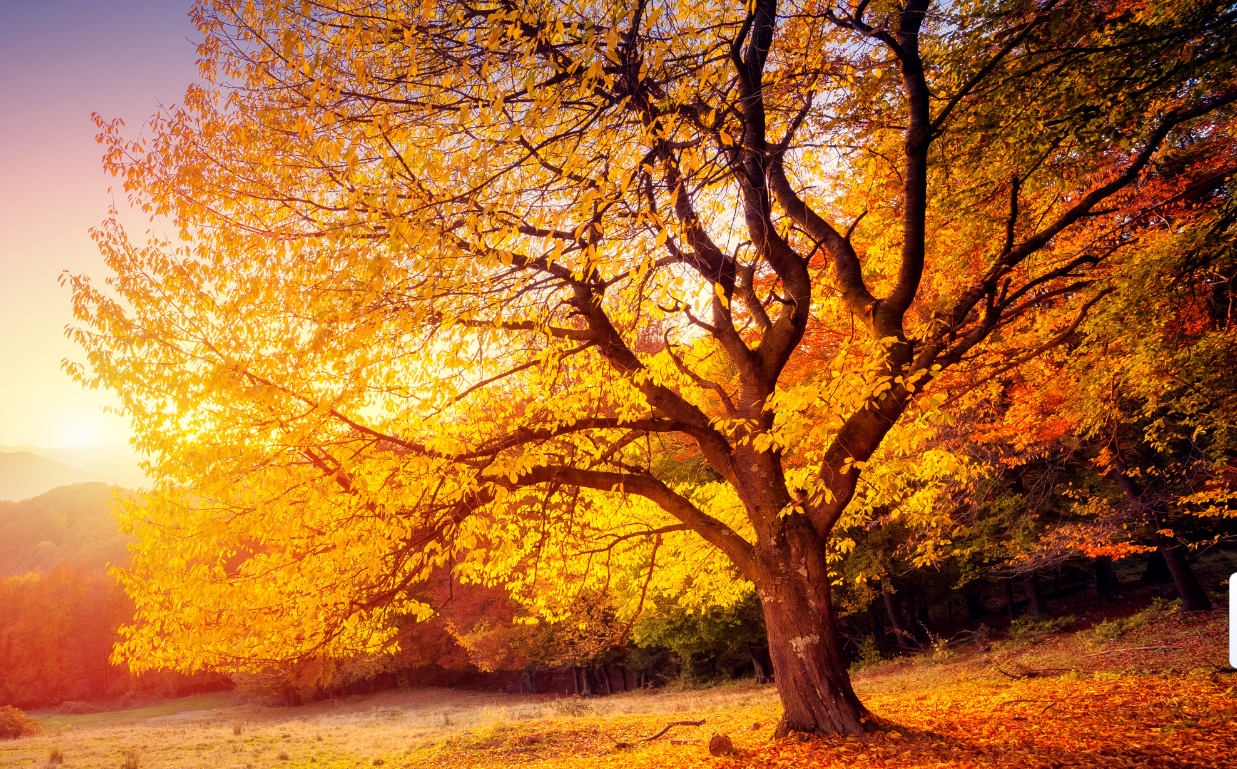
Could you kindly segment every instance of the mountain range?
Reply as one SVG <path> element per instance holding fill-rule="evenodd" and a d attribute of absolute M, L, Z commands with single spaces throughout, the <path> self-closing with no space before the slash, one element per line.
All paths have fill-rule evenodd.
<path fill-rule="evenodd" d="M 129 488 L 137 488 L 145 484 L 145 477 L 132 452 L 126 444 L 99 444 L 49 449 L 30 445 L 0 446 L 0 500 L 21 500 L 37 496 L 57 487 L 86 482 L 97 482 Z"/>

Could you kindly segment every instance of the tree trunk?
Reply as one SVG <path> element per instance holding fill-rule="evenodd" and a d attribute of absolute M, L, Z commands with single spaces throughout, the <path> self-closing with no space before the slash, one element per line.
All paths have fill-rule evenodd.
<path fill-rule="evenodd" d="M 906 628 L 901 613 L 896 595 L 893 591 L 891 583 L 892 578 L 888 576 L 881 580 L 882 595 L 897 647 L 906 647 L 913 638 Z"/>
<path fill-rule="evenodd" d="M 1154 536 L 1157 546 L 1157 552 L 1161 553 L 1173 581 L 1181 598 L 1183 611 L 1211 611 L 1212 605 L 1209 597 L 1197 579 L 1186 558 L 1186 548 L 1178 542 L 1166 538 L 1157 533 Z"/>
<path fill-rule="evenodd" d="M 765 613 L 769 634 L 771 656 L 784 713 L 774 735 L 781 738 L 793 732 L 826 733 L 860 735 L 865 732 L 864 722 L 872 719 L 853 691 L 846 668 L 837 651 L 836 636 L 831 617 L 802 601 L 783 595 L 781 601 L 765 603 Z"/>
<path fill-rule="evenodd" d="M 1023 579 L 1024 587 L 1028 602 L 1027 610 L 1029 615 L 1035 618 L 1043 617 L 1047 615 L 1038 585 L 1037 576 L 1036 572 L 1033 571 L 1026 574 Z"/>
<path fill-rule="evenodd" d="M 1163 528 L 1157 512 L 1149 510 L 1146 518 L 1152 527 L 1152 538 L 1157 547 L 1156 553 L 1161 556 L 1182 600 L 1183 611 L 1209 611 L 1212 607 L 1210 599 L 1195 576 L 1186 559 L 1186 548 L 1177 541 L 1165 537 L 1158 532 Z M 1111 475 L 1132 505 L 1139 507 L 1143 506 L 1142 499 L 1143 491 L 1129 475 L 1119 452 L 1115 455 L 1116 463 Z"/>
<path fill-rule="evenodd" d="M 1002 580 L 1008 615 L 1011 622 L 1017 617 L 1016 612 L 1012 578 L 1006 578 Z"/>
<path fill-rule="evenodd" d="M 982 593 L 976 593 L 968 590 L 965 594 L 968 621 L 976 621 L 988 613 L 984 606 Z"/>
<path fill-rule="evenodd" d="M 777 537 L 778 546 L 763 563 L 764 573 L 758 575 L 757 588 L 764 611 L 771 658 L 784 715 L 775 730 L 775 737 L 784 737 L 793 732 L 863 735 L 876 721 L 855 695 L 840 651 L 831 598 L 831 588 L 824 539 L 802 522 L 787 518 L 787 523 Z"/>
<path fill-rule="evenodd" d="M 1103 555 L 1094 559 L 1097 593 L 1097 598 L 1104 601 L 1112 601 L 1115 594 L 1115 576 L 1113 572 L 1111 558 Z"/>
<path fill-rule="evenodd" d="M 771 676 L 771 669 L 772 665 L 769 655 L 768 647 L 758 647 L 750 643 L 748 645 L 749 653 L 754 668 L 757 684 L 763 684 L 767 682 Z"/>

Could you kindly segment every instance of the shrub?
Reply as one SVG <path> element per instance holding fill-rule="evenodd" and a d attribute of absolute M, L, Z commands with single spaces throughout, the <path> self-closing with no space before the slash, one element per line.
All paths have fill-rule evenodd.
<path fill-rule="evenodd" d="M 1075 616 L 1066 616 L 1054 619 L 1048 619 L 1038 620 L 1031 617 L 1024 616 L 1016 619 L 1012 622 L 1009 629 L 1010 639 L 1017 644 L 1027 644 L 1039 642 L 1045 637 L 1069 626 L 1075 622 Z"/>
<path fill-rule="evenodd" d="M 927 665 L 933 665 L 942 663 L 957 656 L 956 652 L 949 649 L 950 640 L 941 636 L 928 632 L 930 644 L 926 650 L 915 658 L 916 664 Z"/>
<path fill-rule="evenodd" d="M 242 734 L 243 730 L 243 724 L 239 722 L 232 723 L 232 734 L 238 736 Z"/>
<path fill-rule="evenodd" d="M 122 761 L 119 769 L 139 769 L 140 757 L 136 748 L 127 748 L 122 753 Z"/>
<path fill-rule="evenodd" d="M 1095 640 L 1114 640 L 1128 633 L 1141 630 L 1158 620 L 1176 611 L 1180 605 L 1180 601 L 1155 598 L 1150 606 L 1129 617 L 1112 619 L 1101 623 L 1093 629 L 1093 636 Z"/>
<path fill-rule="evenodd" d="M 883 657 L 879 649 L 873 636 L 869 635 L 863 638 L 858 647 L 858 655 L 851 667 L 855 672 L 877 665 L 883 661 Z"/>
<path fill-rule="evenodd" d="M 50 766 L 62 765 L 64 762 L 64 757 L 63 753 L 59 747 L 53 747 L 50 752 L 47 761 L 47 765 Z"/>
<path fill-rule="evenodd" d="M 0 706 L 0 739 L 14 739 L 26 736 L 33 736 L 43 731 L 42 724 L 19 709 L 11 706 Z"/>

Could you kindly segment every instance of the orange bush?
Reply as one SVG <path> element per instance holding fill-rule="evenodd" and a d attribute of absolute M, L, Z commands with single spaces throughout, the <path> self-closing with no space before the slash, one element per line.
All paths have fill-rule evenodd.
<path fill-rule="evenodd" d="M 34 736 L 43 730 L 42 724 L 19 709 L 9 706 L 0 706 L 0 739 L 14 739 L 25 736 Z"/>

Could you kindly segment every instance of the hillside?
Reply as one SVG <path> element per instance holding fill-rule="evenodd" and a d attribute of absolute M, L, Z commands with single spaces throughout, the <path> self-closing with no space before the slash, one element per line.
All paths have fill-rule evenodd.
<path fill-rule="evenodd" d="M 112 490 L 104 483 L 92 482 L 60 487 L 36 497 L 17 502 L 0 501 L 0 575 L 21 574 L 31 571 L 44 574 L 61 562 L 68 562 L 82 569 L 93 572 L 102 572 L 108 563 L 127 563 L 126 541 L 110 512 Z"/>
<path fill-rule="evenodd" d="M 48 448 L 27 444 L 12 446 L 0 446 L 0 453 L 10 453 L 25 452 L 61 463 L 96 476 L 93 480 L 100 480 L 113 485 L 136 489 L 146 484 L 146 478 L 132 449 L 126 443 L 106 443 L 54 448 Z"/>
<path fill-rule="evenodd" d="M 103 476 L 88 472 L 51 459 L 28 452 L 0 453 L 0 500 L 17 501 L 37 496 L 57 487 L 80 483 L 96 482 L 107 483 L 108 479 Z"/>

